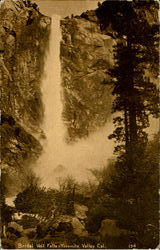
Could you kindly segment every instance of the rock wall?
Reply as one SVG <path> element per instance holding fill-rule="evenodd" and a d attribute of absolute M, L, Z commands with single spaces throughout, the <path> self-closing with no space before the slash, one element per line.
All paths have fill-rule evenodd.
<path fill-rule="evenodd" d="M 43 16 L 39 11 L 36 5 L 25 2 L 19 0 L 15 1 L 10 0 L 6 0 L 1 4 L 0 13 L 0 30 L 1 34 L 0 41 L 0 72 L 1 92 L 2 126 L 1 130 L 2 134 L 2 181 L 5 186 L 7 195 L 12 195 L 24 181 L 26 173 L 26 166 L 28 167 L 30 163 L 36 160 L 42 151 L 42 148 L 38 139 L 42 134 L 41 128 L 43 117 L 43 104 L 41 100 L 41 90 L 40 86 L 46 50 L 47 50 L 49 37 L 50 18 Z"/>
<path fill-rule="evenodd" d="M 110 77 L 106 72 L 113 66 L 113 45 L 117 42 L 110 36 L 108 36 L 101 33 L 96 17 L 95 11 L 83 13 L 81 17 L 75 17 L 63 19 L 61 22 L 62 34 L 61 53 L 62 73 L 62 83 L 64 91 L 64 110 L 63 114 L 64 120 L 68 129 L 68 141 L 73 141 L 79 138 L 87 136 L 91 132 L 96 130 L 100 126 L 104 125 L 111 114 L 111 105 L 112 101 L 111 88 L 103 84 L 104 81 L 109 81 Z"/>
<path fill-rule="evenodd" d="M 0 30 L 2 35 L 0 41 L 1 50 L 5 50 L 1 54 L 1 78 L 3 79 L 2 94 L 2 106 L 4 111 L 12 116 L 29 131 L 32 133 L 39 133 L 43 115 L 43 105 L 41 99 L 40 82 L 43 71 L 44 55 L 48 44 L 49 30 L 47 27 L 50 22 L 50 18 L 44 16 L 36 9 L 32 5 L 28 6 L 23 3 L 23 1 L 19 1 L 5 0 L 0 9 L 0 19 L 1 17 Z"/>

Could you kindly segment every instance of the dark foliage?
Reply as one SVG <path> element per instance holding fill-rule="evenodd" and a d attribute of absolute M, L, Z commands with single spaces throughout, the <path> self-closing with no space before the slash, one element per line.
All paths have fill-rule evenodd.
<path fill-rule="evenodd" d="M 23 226 L 24 229 L 33 228 L 34 228 L 38 225 L 39 221 L 39 220 L 33 217 L 27 215 L 23 215 L 22 218 L 18 223 Z"/>
<path fill-rule="evenodd" d="M 15 249 L 15 247 L 16 249 L 15 244 L 13 240 L 5 239 L 7 238 L 3 239 L 2 240 L 2 248 L 5 249 Z"/>
<path fill-rule="evenodd" d="M 114 212 L 108 210 L 107 218 L 111 216 L 116 219 L 119 226 L 126 229 L 137 233 L 137 246 L 141 248 L 150 246 L 154 248 L 158 242 L 157 236 L 149 237 L 145 234 L 147 225 L 150 224 L 158 230 L 158 169 L 158 159 L 157 142 L 155 138 L 153 142 L 148 144 L 148 136 L 145 129 L 150 126 L 148 118 L 152 115 L 157 118 L 158 114 L 158 101 L 159 103 L 158 89 L 155 83 L 155 79 L 158 75 L 158 35 L 159 31 L 158 24 L 158 13 L 157 4 L 153 1 L 136 1 L 132 2 L 126 1 L 105 1 L 99 7 L 96 12 L 99 19 L 101 29 L 108 34 L 108 28 L 110 25 L 117 41 L 115 48 L 115 67 L 109 72 L 112 78 L 113 94 L 115 97 L 113 104 L 113 114 L 118 112 L 118 116 L 114 118 L 115 130 L 109 138 L 114 138 L 118 145 L 115 148 L 115 152 L 118 156 L 115 165 L 116 172 L 112 175 L 110 182 L 103 181 L 102 185 L 104 194 L 107 194 L 106 198 L 112 202 L 110 204 Z M 152 22 L 147 16 L 148 11 L 156 16 Z M 146 72 L 152 68 L 154 73 L 147 77 Z M 146 238 L 150 238 L 150 242 L 146 243 Z M 149 51 L 151 51 L 151 56 L 147 56 Z M 151 155 L 155 157 L 153 161 Z M 106 204 L 103 200 L 102 205 Z M 150 153 L 147 148 L 150 148 Z"/>

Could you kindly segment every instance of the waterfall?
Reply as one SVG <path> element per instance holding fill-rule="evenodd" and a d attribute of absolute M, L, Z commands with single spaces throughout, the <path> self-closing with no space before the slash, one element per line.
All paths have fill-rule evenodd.
<path fill-rule="evenodd" d="M 41 89 L 45 112 L 44 111 L 45 116 L 44 120 L 43 129 L 46 137 L 46 141 L 43 144 L 44 151 L 38 162 L 38 167 L 36 171 L 41 178 L 45 185 L 47 185 L 47 181 L 48 177 L 46 175 L 56 164 L 57 163 L 62 146 L 65 142 L 64 141 L 64 136 L 65 128 L 63 124 L 62 116 L 62 112 L 63 108 L 61 97 L 61 78 L 60 74 L 61 70 L 60 61 L 60 43 L 61 39 L 60 20 L 60 16 L 56 15 L 52 15 L 52 19 L 50 37 L 48 54 L 46 59 L 44 73 L 45 71 Z"/>
<path fill-rule="evenodd" d="M 72 145 L 65 143 L 65 135 L 67 131 L 63 122 L 62 116 L 63 106 L 62 94 L 61 79 L 60 50 L 61 35 L 60 22 L 60 17 L 55 14 L 52 18 L 51 31 L 49 45 L 49 50 L 45 64 L 45 75 L 43 79 L 41 91 L 45 110 L 45 117 L 43 127 L 44 132 L 46 136 L 46 140 L 43 144 L 44 151 L 38 161 L 35 171 L 38 176 L 42 179 L 42 185 L 48 187 L 57 187 L 59 178 L 71 175 L 79 181 L 87 181 L 90 175 L 89 168 L 103 167 L 106 163 L 107 159 L 113 155 L 113 143 L 107 140 L 107 136 L 113 131 L 112 121 L 108 122 L 105 127 L 101 128 L 96 132 L 91 134 L 88 138 L 82 139 Z"/>

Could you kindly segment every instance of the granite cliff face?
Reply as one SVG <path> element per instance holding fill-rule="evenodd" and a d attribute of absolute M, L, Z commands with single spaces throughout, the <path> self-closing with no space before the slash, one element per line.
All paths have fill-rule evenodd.
<path fill-rule="evenodd" d="M 32 133 L 38 133 L 43 116 L 43 105 L 41 99 L 40 80 L 43 72 L 44 56 L 47 47 L 49 34 L 49 28 L 46 28 L 50 22 L 49 18 L 44 16 L 31 6 L 27 6 L 21 1 L 14 2 L 10 0 L 5 0 L 1 7 L 0 12 L 1 21 L 0 26 L 1 34 L 2 34 L 0 42 L 2 52 L 1 55 L 1 71 L 3 84 L 2 89 L 2 106 L 4 111 L 12 116 L 23 126 Z"/>
<path fill-rule="evenodd" d="M 83 13 L 81 17 L 75 17 L 63 19 L 61 22 L 62 33 L 61 52 L 62 76 L 62 82 L 64 93 L 64 109 L 63 116 L 68 129 L 68 140 L 71 141 L 83 137 L 88 136 L 89 133 L 96 130 L 96 128 L 105 124 L 111 113 L 111 105 L 112 101 L 111 88 L 103 84 L 104 80 L 109 82 L 110 76 L 105 73 L 113 66 L 113 46 L 116 42 L 112 37 L 102 34 L 98 25 L 96 16 L 94 11 Z"/>
<path fill-rule="evenodd" d="M 43 69 L 44 61 L 48 43 L 50 18 L 44 16 L 40 13 L 35 5 L 28 5 L 20 1 L 5 0 L 0 9 L 0 30 L 1 34 L 0 41 L 0 70 L 1 92 L 2 126 L 1 130 L 2 136 L 2 183 L 4 179 L 4 182 L 7 195 L 12 195 L 19 189 L 27 174 L 26 166 L 28 166 L 37 159 L 41 152 L 42 148 L 38 139 L 42 133 L 41 126 L 43 118 L 43 106 L 41 98 L 41 90 L 40 85 Z"/>

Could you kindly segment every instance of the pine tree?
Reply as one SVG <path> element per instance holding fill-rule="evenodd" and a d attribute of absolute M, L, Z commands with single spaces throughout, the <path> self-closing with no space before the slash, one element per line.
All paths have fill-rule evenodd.
<path fill-rule="evenodd" d="M 115 63 L 114 68 L 109 71 L 112 78 L 113 94 L 115 97 L 113 104 L 113 113 L 118 114 L 113 121 L 116 127 L 115 131 L 109 138 L 114 138 L 118 144 L 115 148 L 115 152 L 118 155 L 116 165 L 116 173 L 113 177 L 111 182 L 106 191 L 116 200 L 116 218 L 121 226 L 137 232 L 139 239 L 143 237 L 143 229 L 147 220 L 143 215 L 143 208 L 142 195 L 147 184 L 142 182 L 147 170 L 145 167 L 146 163 L 144 157 L 148 140 L 145 130 L 149 125 L 149 115 L 158 116 L 158 88 L 151 78 L 146 73 L 149 67 L 157 74 L 158 51 L 157 47 L 158 41 L 158 21 L 153 23 L 147 17 L 147 11 L 151 12 L 158 13 L 157 4 L 153 1 L 136 1 L 132 2 L 124 1 L 105 1 L 97 10 L 97 15 L 99 19 L 101 29 L 107 33 L 107 29 L 108 25 L 112 26 L 113 32 L 117 42 L 115 49 Z M 151 55 L 147 55 L 150 50 Z"/>
<path fill-rule="evenodd" d="M 113 112 L 118 112 L 121 114 L 114 119 L 114 124 L 119 124 L 111 137 L 115 138 L 117 142 L 126 142 L 119 147 L 115 148 L 118 152 L 122 148 L 132 156 L 134 147 L 140 142 L 145 144 L 147 140 L 147 135 L 143 130 L 149 126 L 149 120 L 148 118 L 150 114 L 157 115 L 158 111 L 158 93 L 157 88 L 153 82 L 147 77 L 145 75 L 147 65 L 153 60 L 153 55 L 150 59 L 148 55 L 148 50 L 151 51 L 154 56 L 156 62 L 158 62 L 158 51 L 155 45 L 158 41 L 157 35 L 159 31 L 158 24 L 149 24 L 148 20 L 142 15 L 140 7 L 143 7 L 149 8 L 151 4 L 156 7 L 154 2 L 149 3 L 143 2 L 143 6 L 141 2 L 137 2 L 137 5 L 133 7 L 132 3 L 124 1 L 105 1 L 96 12 L 98 16 L 102 27 L 105 29 L 110 22 L 112 22 L 112 26 L 116 33 L 116 37 L 118 41 L 115 51 L 115 65 L 114 69 L 110 71 L 112 78 L 116 80 L 112 81 L 114 87 L 113 94 L 115 96 L 115 100 L 113 104 Z M 155 67 L 157 67 L 157 63 L 155 63 Z"/>

